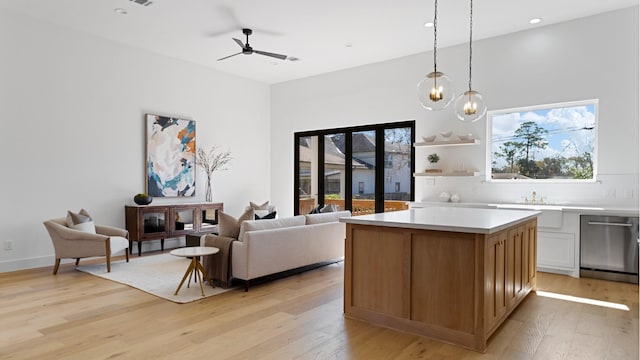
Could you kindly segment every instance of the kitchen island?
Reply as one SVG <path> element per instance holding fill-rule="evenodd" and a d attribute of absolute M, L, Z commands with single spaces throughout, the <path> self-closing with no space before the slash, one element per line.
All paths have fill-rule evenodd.
<path fill-rule="evenodd" d="M 347 225 L 345 255 L 344 316 L 383 326 L 436 339 L 482 352 L 486 349 L 488 339 L 531 290 L 535 289 L 536 271 L 536 251 L 537 211 L 443 207 L 430 207 L 395 212 L 383 213 L 339 219 Z"/>

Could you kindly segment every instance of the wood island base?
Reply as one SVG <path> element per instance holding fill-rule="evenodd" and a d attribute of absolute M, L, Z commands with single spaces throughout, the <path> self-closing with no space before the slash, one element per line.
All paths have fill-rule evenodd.
<path fill-rule="evenodd" d="M 345 255 L 344 312 L 346 317 L 365 321 L 374 324 L 431 338 L 481 352 L 486 350 L 488 339 L 509 315 L 536 285 L 536 244 L 537 222 L 534 218 L 524 220 L 507 228 L 491 234 L 481 234 L 347 223 L 347 231 Z"/>

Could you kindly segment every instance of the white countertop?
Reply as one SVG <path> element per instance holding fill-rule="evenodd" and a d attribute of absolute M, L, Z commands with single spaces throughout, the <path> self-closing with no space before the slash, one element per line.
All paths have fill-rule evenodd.
<path fill-rule="evenodd" d="M 546 204 L 542 205 L 530 204 L 498 203 L 477 203 L 461 202 L 457 203 L 449 202 L 437 202 L 425 201 L 423 202 L 411 202 L 410 205 L 413 208 L 428 207 L 458 207 L 481 208 L 523 209 L 530 210 L 539 210 L 562 211 L 574 212 L 587 215 L 608 215 L 631 216 L 638 216 L 640 212 L 638 208 L 627 207 L 607 206 L 567 205 L 569 204 Z"/>
<path fill-rule="evenodd" d="M 407 210 L 341 218 L 340 221 L 345 223 L 430 230 L 446 231 L 470 233 L 490 234 L 502 230 L 522 221 L 535 218 L 541 212 L 537 211 L 481 208 L 453 207 L 443 206 L 439 207 L 431 206 L 424 208 L 418 208 Z"/>

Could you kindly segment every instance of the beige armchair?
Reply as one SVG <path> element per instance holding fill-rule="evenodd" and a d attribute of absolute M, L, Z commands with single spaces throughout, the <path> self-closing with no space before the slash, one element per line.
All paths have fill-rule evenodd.
<path fill-rule="evenodd" d="M 126 250 L 129 248 L 128 231 L 114 227 L 99 225 L 95 225 L 96 234 L 91 233 L 78 230 L 67 227 L 65 218 L 58 218 L 45 221 L 44 224 L 50 236 L 54 246 L 56 259 L 53 274 L 56 275 L 59 268 L 61 258 L 76 258 L 76 267 L 79 263 L 80 258 L 106 256 L 107 271 L 110 272 L 110 267 L 111 255 L 112 255 L 125 249 L 126 261 L 129 262 L 129 252 Z"/>

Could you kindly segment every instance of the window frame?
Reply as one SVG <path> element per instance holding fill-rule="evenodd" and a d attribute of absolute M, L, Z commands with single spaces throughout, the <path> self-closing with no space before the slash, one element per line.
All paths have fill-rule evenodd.
<path fill-rule="evenodd" d="M 489 183 L 535 183 L 539 184 L 562 183 L 592 183 L 599 182 L 598 177 L 598 161 L 599 103 L 599 99 L 587 99 L 585 100 L 573 101 L 520 107 L 488 111 L 486 116 L 486 142 L 485 181 Z M 551 110 L 561 108 L 569 108 L 593 104 L 595 117 L 594 124 L 594 137 L 593 162 L 593 177 L 590 179 L 492 179 L 493 143 L 493 116 L 511 113 L 544 110 Z"/>

